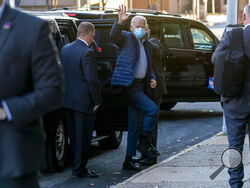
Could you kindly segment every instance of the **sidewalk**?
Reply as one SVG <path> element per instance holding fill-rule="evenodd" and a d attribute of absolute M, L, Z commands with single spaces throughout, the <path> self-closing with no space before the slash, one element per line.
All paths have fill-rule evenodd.
<path fill-rule="evenodd" d="M 227 138 L 228 137 L 224 136 L 217 135 L 209 139 L 189 148 L 174 156 L 169 158 L 162 162 L 142 171 L 121 183 L 112 187 L 123 188 L 191 188 L 223 188 L 229 187 L 228 181 L 229 177 L 228 173 L 226 168 L 217 176 L 215 180 L 210 180 L 209 176 L 222 165 L 221 160 L 221 155 L 226 148 L 227 150 L 228 146 Z M 250 179 L 250 165 L 248 138 L 248 134 L 246 137 L 243 154 L 243 162 L 245 165 L 245 179 Z M 246 182 L 243 187 L 250 187 L 250 182 Z"/>

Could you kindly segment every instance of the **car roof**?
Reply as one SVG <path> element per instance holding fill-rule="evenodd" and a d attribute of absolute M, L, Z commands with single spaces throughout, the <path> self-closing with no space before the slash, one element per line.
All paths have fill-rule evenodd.
<path fill-rule="evenodd" d="M 51 19 L 51 20 L 56 19 L 60 19 L 71 20 L 76 21 L 79 19 L 71 17 L 62 12 L 58 12 L 44 11 L 22 11 L 24 12 L 32 15 L 35 16 L 46 19 Z"/>
<path fill-rule="evenodd" d="M 97 10 L 91 10 L 87 8 L 78 9 L 77 7 L 72 7 L 74 8 L 69 7 L 65 7 L 63 8 L 56 8 L 52 9 L 48 12 L 60 13 L 69 14 L 73 13 L 78 14 L 79 17 L 76 17 L 80 20 L 92 21 L 96 20 L 111 21 L 117 20 L 117 14 L 118 16 L 117 10 L 113 9 Z M 134 9 L 132 9 L 127 13 L 133 16 L 140 15 L 148 17 L 153 19 L 158 18 L 162 19 L 167 18 L 173 20 L 177 19 L 175 20 L 186 22 L 190 21 L 194 23 L 200 23 L 204 25 L 202 22 L 189 18 L 181 17 L 181 15 L 175 14 L 167 14 L 154 10 Z M 93 7 L 96 8 L 100 8 L 98 7 Z"/>
<path fill-rule="evenodd" d="M 99 15 L 102 20 L 102 15 L 117 15 L 117 10 L 113 8 L 105 8 L 105 10 L 92 10 L 94 9 L 98 9 L 102 7 L 95 7 L 91 6 L 91 7 L 86 7 L 80 8 L 74 7 L 54 8 L 49 11 L 53 12 L 74 13 L 84 15 L 96 15 L 96 18 L 97 20 Z M 175 14 L 167 14 L 160 12 L 156 10 L 137 9 L 136 9 L 128 9 L 127 12 L 128 14 L 137 15 L 163 15 L 169 17 L 181 17 L 181 15 Z M 91 9 L 89 8 L 93 8 Z"/>

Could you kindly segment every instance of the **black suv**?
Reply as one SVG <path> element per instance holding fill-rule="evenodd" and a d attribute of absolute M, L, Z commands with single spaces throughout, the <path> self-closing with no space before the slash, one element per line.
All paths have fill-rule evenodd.
<path fill-rule="evenodd" d="M 146 17 L 153 36 L 161 40 L 163 54 L 164 72 L 167 83 L 168 94 L 163 97 L 161 108 L 168 110 L 175 106 L 176 102 L 198 102 L 219 101 L 219 96 L 214 93 L 214 91 L 208 88 L 208 78 L 213 76 L 213 65 L 210 60 L 212 54 L 219 42 L 218 38 L 203 24 L 201 22 L 190 19 L 184 18 L 178 15 L 163 14 L 156 11 L 147 11 L 133 10 L 127 12 L 133 16 L 136 15 L 142 15 Z M 98 45 L 102 49 L 112 43 L 109 36 L 110 30 L 113 24 L 117 19 L 117 12 L 113 10 L 98 11 L 76 10 L 68 8 L 62 9 L 53 9 L 52 12 L 60 12 L 72 17 L 78 18 L 80 22 L 87 21 L 92 22 L 96 27 L 96 35 L 95 39 Z M 130 30 L 130 19 L 124 25 L 124 30 Z"/>

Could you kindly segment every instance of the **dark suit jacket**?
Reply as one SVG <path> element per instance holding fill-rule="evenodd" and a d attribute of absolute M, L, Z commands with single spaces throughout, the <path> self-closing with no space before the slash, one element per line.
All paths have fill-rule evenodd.
<path fill-rule="evenodd" d="M 65 75 L 65 87 L 66 87 L 64 107 L 70 109 L 85 113 L 92 113 L 94 106 L 101 103 L 101 94 L 100 83 L 98 77 L 98 68 L 96 63 L 95 54 L 92 49 L 87 46 L 83 41 L 78 39 L 72 43 L 65 45 L 62 50 L 60 55 Z"/>
<path fill-rule="evenodd" d="M 161 44 L 160 43 L 157 39 L 153 38 L 152 38 L 148 40 L 151 42 L 152 46 L 152 66 L 156 79 L 157 83 L 157 87 L 153 89 L 152 97 L 156 99 L 162 97 L 162 96 L 167 94 L 167 91 L 166 82 L 163 69 L 162 58 Z"/>
<path fill-rule="evenodd" d="M 220 43 L 217 47 L 215 51 L 212 56 L 212 62 L 214 63 L 218 54 L 224 50 L 230 48 L 229 45 L 229 41 L 231 41 L 233 36 L 232 35 L 232 31 L 228 31 L 224 33 L 222 39 Z M 238 99 L 240 103 L 248 103 L 249 106 L 250 104 L 250 62 L 249 60 L 246 72 L 246 78 L 245 86 L 244 88 L 242 97 Z M 245 27 L 243 31 L 243 39 L 246 56 L 247 56 L 250 61 L 250 26 L 250 25 L 249 25 Z M 231 98 L 221 96 L 221 102 L 226 102 L 231 100 Z"/>
<path fill-rule="evenodd" d="M 56 58 L 55 47 L 52 42 L 48 24 L 44 21 L 35 17 L 17 11 L 6 6 L 0 21 L 0 102 L 4 100 L 9 108 L 12 116 L 12 121 L 0 121 L 0 177 L 17 177 L 38 170 L 42 157 L 42 152 L 44 148 L 44 136 L 42 128 L 38 121 L 39 116 L 57 108 L 62 104 L 63 94 L 63 85 L 61 70 Z"/>

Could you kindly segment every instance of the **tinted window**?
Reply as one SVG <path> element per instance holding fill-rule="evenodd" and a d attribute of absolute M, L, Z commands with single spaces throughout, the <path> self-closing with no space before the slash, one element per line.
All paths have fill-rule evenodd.
<path fill-rule="evenodd" d="M 180 24 L 176 24 L 168 23 L 167 24 L 163 24 L 163 35 L 165 43 L 167 47 L 180 48 L 184 47 L 183 35 L 182 32 Z"/>
<path fill-rule="evenodd" d="M 76 39 L 76 27 L 73 21 L 69 20 L 63 20 L 57 19 L 57 23 L 59 27 L 61 33 L 62 39 L 63 39 L 65 44 L 72 42 Z"/>
<path fill-rule="evenodd" d="M 64 41 L 65 44 L 67 44 L 74 41 L 75 39 L 74 35 L 73 37 L 70 31 L 65 28 L 61 28 L 60 32 L 61 30 L 61 36 Z"/>
<path fill-rule="evenodd" d="M 66 44 L 70 43 L 70 40 L 67 34 L 63 34 L 62 32 L 61 36 L 64 42 L 64 44 Z"/>
<path fill-rule="evenodd" d="M 95 40 L 98 46 L 100 46 L 105 43 L 109 43 L 111 42 L 110 35 L 111 26 L 96 26 L 95 29 Z"/>
<path fill-rule="evenodd" d="M 161 25 L 158 21 L 157 23 L 156 20 L 154 20 L 150 21 L 152 20 L 148 21 L 148 23 L 150 31 L 150 38 L 157 38 L 158 40 L 162 39 L 161 34 L 162 34 L 161 29 L 162 31 Z"/>
<path fill-rule="evenodd" d="M 194 49 L 203 50 L 212 50 L 213 46 L 213 39 L 211 38 L 207 32 L 201 29 L 195 28 L 191 28 L 192 39 L 193 40 L 194 48 Z"/>

